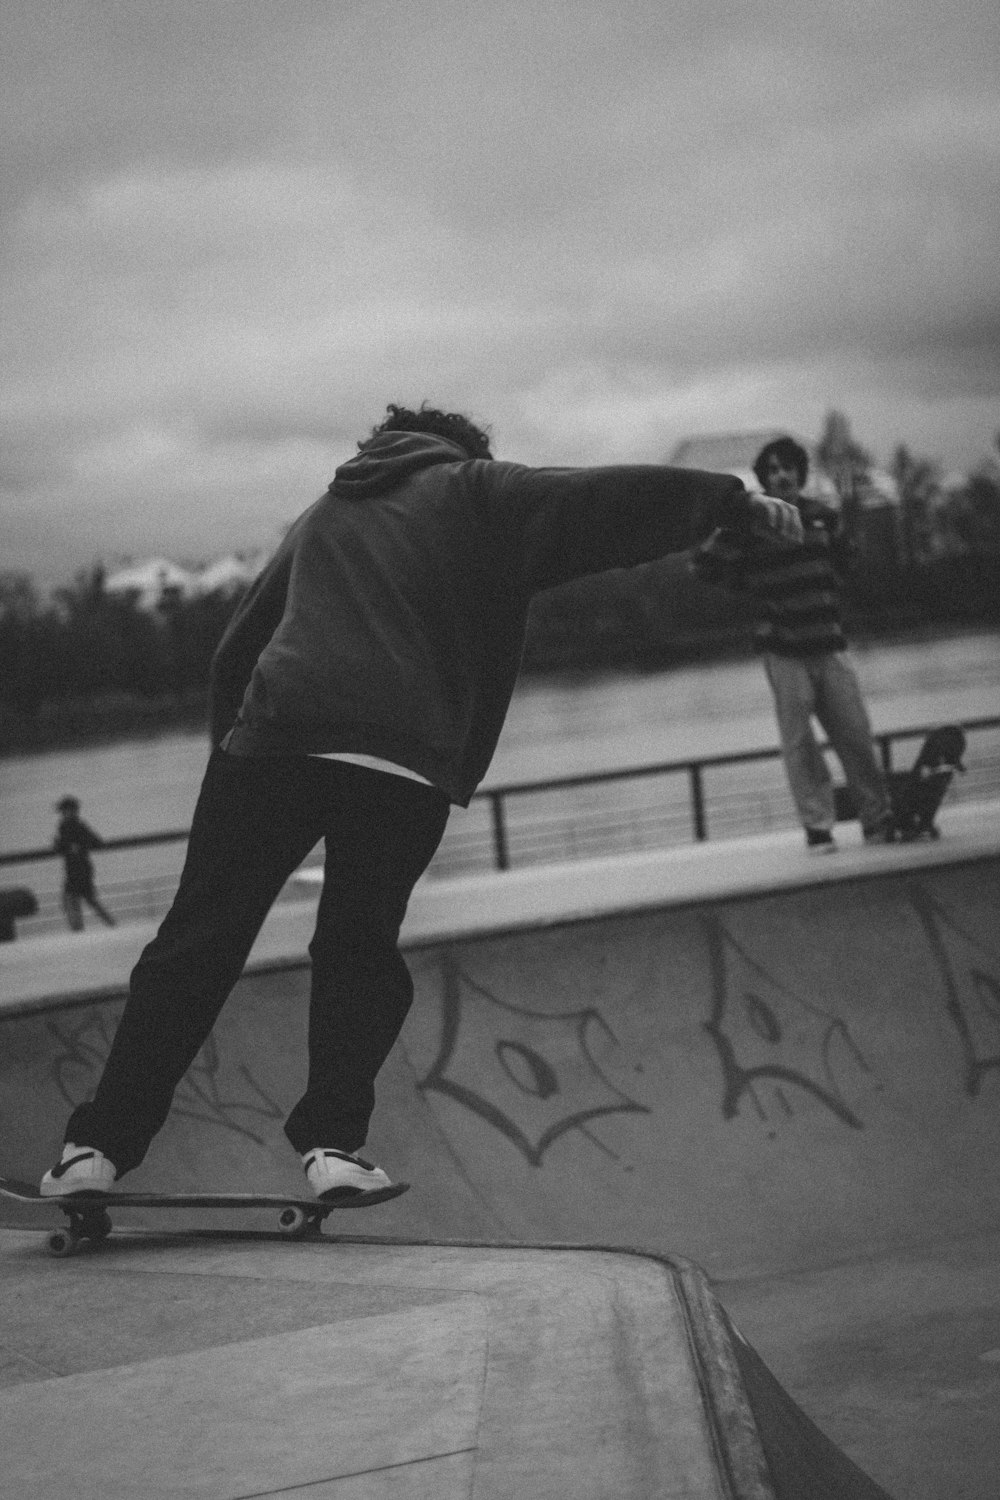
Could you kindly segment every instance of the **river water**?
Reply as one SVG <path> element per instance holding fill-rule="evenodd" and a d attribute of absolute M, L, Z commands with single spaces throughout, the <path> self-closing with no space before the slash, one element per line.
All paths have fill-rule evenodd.
<path fill-rule="evenodd" d="M 486 785 L 578 774 L 675 759 L 738 752 L 777 743 L 771 699 L 759 662 L 751 660 L 646 674 L 618 674 L 573 681 L 524 680 L 518 687 Z M 55 819 L 53 803 L 70 792 L 82 800 L 84 817 L 109 838 L 188 827 L 208 751 L 204 735 L 171 733 L 154 739 L 0 759 L 0 850 L 34 848 L 49 843 Z M 878 645 L 852 652 L 876 731 L 1000 714 L 1000 634 L 979 633 L 941 640 Z"/>

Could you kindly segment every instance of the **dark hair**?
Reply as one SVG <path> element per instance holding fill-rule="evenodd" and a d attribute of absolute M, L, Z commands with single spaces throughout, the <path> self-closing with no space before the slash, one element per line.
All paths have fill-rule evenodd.
<path fill-rule="evenodd" d="M 368 439 L 358 444 L 359 449 L 365 448 L 372 439 L 384 433 L 400 431 L 425 433 L 438 436 L 458 444 L 473 458 L 488 459 L 492 458 L 488 429 L 480 428 L 464 415 L 456 413 L 447 413 L 427 406 L 426 402 L 416 411 L 391 403 L 387 406 L 388 416 L 373 429 Z"/>
<path fill-rule="evenodd" d="M 773 454 L 784 465 L 793 464 L 797 473 L 799 485 L 804 485 L 808 474 L 809 460 L 806 450 L 792 438 L 784 436 L 770 442 L 763 447 L 753 464 L 753 471 L 761 485 L 766 489 L 767 485 L 767 470 L 769 460 Z"/>

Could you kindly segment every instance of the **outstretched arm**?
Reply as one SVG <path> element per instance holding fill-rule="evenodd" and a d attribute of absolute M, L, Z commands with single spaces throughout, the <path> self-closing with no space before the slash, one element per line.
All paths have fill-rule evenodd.
<path fill-rule="evenodd" d="M 528 469 L 517 465 L 485 464 L 496 526 L 520 550 L 522 569 L 531 593 L 592 573 L 640 565 L 692 547 L 719 526 L 746 542 L 761 535 L 784 541 L 801 540 L 801 522 L 795 506 L 748 492 L 735 476 L 659 466 L 622 466 L 588 469 Z"/>

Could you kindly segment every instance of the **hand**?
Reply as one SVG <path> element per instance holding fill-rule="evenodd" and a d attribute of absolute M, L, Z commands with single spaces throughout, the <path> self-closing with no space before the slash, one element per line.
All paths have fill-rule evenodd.
<path fill-rule="evenodd" d="M 804 534 L 801 516 L 797 505 L 772 497 L 751 493 L 749 497 L 751 508 L 750 530 L 752 535 L 783 545 L 796 545 L 802 543 Z"/>

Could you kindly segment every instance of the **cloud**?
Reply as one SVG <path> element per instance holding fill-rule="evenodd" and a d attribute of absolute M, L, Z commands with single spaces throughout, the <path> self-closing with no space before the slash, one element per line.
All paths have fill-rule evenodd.
<path fill-rule="evenodd" d="M 994 7 L 970 2 L 946 17 L 927 0 L 829 13 L 783 0 L 727 4 L 528 0 L 367 0 L 367 4 L 202 0 L 12 0 L 0 39 L 6 157 L 2 501 L 8 514 L 149 515 L 189 516 L 192 540 L 212 503 L 237 527 L 280 515 L 297 489 L 304 504 L 392 398 L 456 405 L 493 424 L 503 453 L 537 463 L 660 457 L 685 431 L 781 422 L 809 432 L 832 404 L 848 411 L 864 441 L 885 451 L 896 441 L 972 463 L 1000 419 L 1000 319 L 993 267 L 1000 220 L 1000 115 L 993 64 Z"/>
<path fill-rule="evenodd" d="M 444 228 L 354 185 L 342 174 L 307 168 L 281 170 L 262 164 L 152 176 L 131 174 L 97 183 L 82 196 L 35 198 L 19 223 L 18 305 L 9 322 L 20 375 L 8 390 L 8 410 L 26 424 L 49 424 L 58 414 L 71 425 L 116 425 L 155 415 L 195 427 L 236 400 L 291 413 L 325 369 L 337 365 L 343 386 L 386 357 L 386 346 L 415 359 L 430 339 L 474 337 L 481 310 L 470 303 L 461 283 L 462 248 Z"/>

